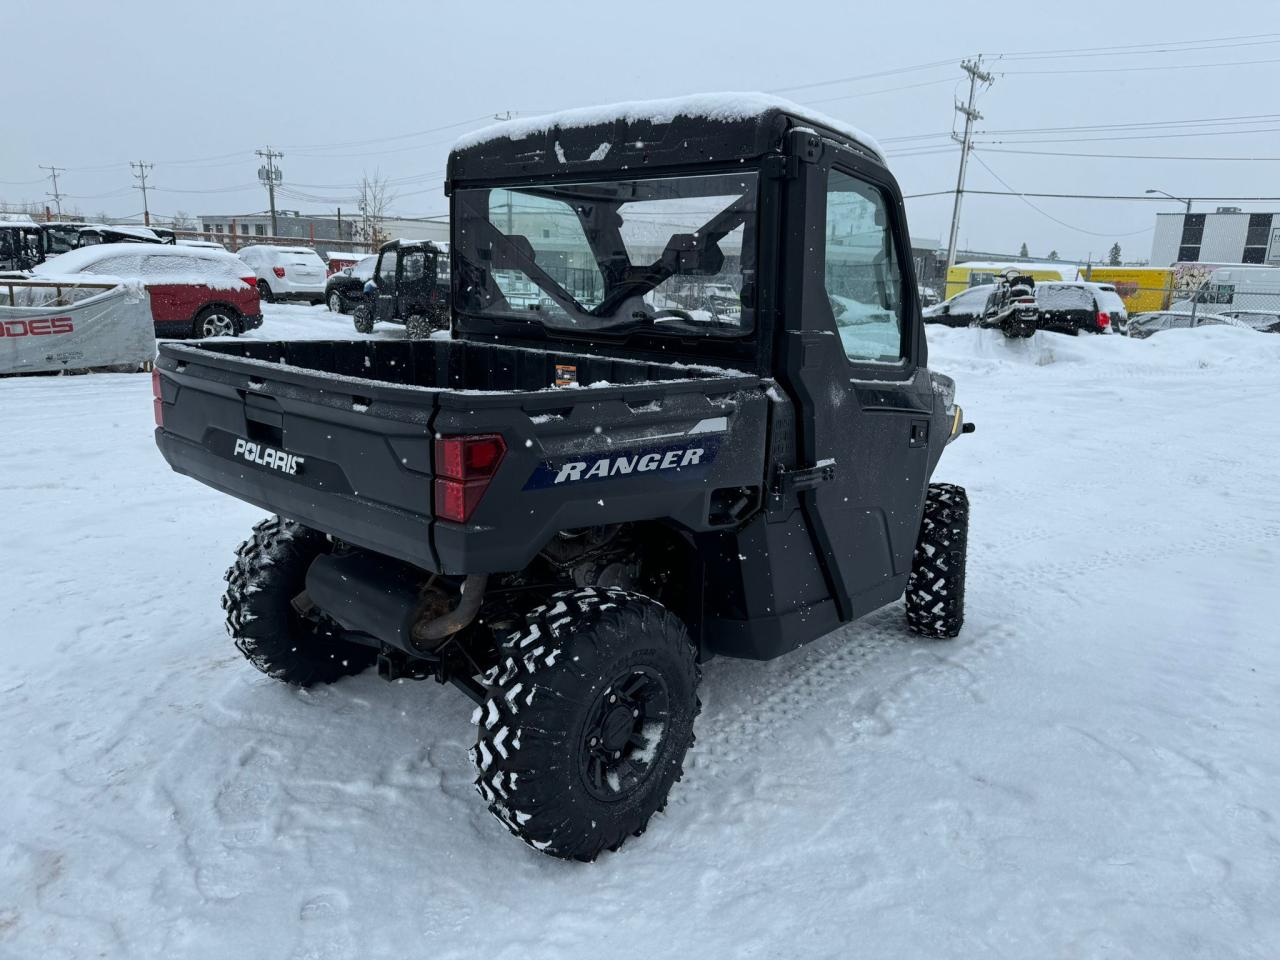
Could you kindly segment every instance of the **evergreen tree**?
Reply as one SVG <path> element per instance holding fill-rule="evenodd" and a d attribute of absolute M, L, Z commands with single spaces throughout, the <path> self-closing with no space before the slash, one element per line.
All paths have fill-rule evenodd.
<path fill-rule="evenodd" d="M 1059 259 L 1058 250 L 1054 249 L 1049 252 L 1048 257 L 1049 261 L 1055 261 Z"/>
<path fill-rule="evenodd" d="M 1118 266 L 1122 263 L 1121 254 L 1121 249 L 1120 245 L 1117 241 L 1111 248 L 1108 255 L 1108 264 L 1114 266 Z"/>
<path fill-rule="evenodd" d="M 1019 256 L 1024 258 L 1029 257 L 1029 250 L 1027 244 L 1023 242 L 1020 247 Z"/>

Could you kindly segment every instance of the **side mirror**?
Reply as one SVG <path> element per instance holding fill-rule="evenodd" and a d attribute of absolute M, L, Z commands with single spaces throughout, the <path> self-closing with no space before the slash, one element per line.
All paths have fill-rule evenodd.
<path fill-rule="evenodd" d="M 948 303 L 944 303 L 940 305 L 940 311 L 939 311 L 941 315 L 949 315 L 951 311 L 951 305 Z"/>

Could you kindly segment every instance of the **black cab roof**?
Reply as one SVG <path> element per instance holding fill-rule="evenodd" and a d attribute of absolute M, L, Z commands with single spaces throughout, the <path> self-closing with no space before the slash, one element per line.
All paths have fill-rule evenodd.
<path fill-rule="evenodd" d="M 784 99 L 757 93 L 730 93 L 613 104 L 503 122 L 466 134 L 455 143 L 449 159 L 446 188 L 449 192 L 456 182 L 567 174 L 579 175 L 701 163 L 747 161 L 777 150 L 788 130 L 807 129 L 844 143 L 878 164 L 884 162 L 883 152 L 873 138 L 854 127 Z"/>

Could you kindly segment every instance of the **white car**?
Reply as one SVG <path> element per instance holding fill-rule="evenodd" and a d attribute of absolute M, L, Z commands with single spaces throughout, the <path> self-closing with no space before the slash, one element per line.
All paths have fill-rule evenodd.
<path fill-rule="evenodd" d="M 256 244 L 240 248 L 236 254 L 255 271 L 260 296 L 266 301 L 287 300 L 304 300 L 316 305 L 324 302 L 327 273 L 326 265 L 314 250 L 304 247 L 290 247 Z"/>

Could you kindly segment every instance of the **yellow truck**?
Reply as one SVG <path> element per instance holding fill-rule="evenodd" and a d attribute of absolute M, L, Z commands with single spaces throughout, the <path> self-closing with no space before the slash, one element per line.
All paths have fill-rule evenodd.
<path fill-rule="evenodd" d="M 1091 266 L 1081 271 L 1081 279 L 1096 283 L 1105 283 L 1114 286 L 1121 297 L 1129 314 L 1167 309 L 1177 286 L 1175 268 Z"/>
<path fill-rule="evenodd" d="M 1080 270 L 1073 264 L 1022 262 L 982 262 L 957 263 L 948 270 L 944 300 L 948 299 L 973 286 L 998 282 L 1006 270 L 1013 269 L 1038 281 L 1080 280 Z"/>

